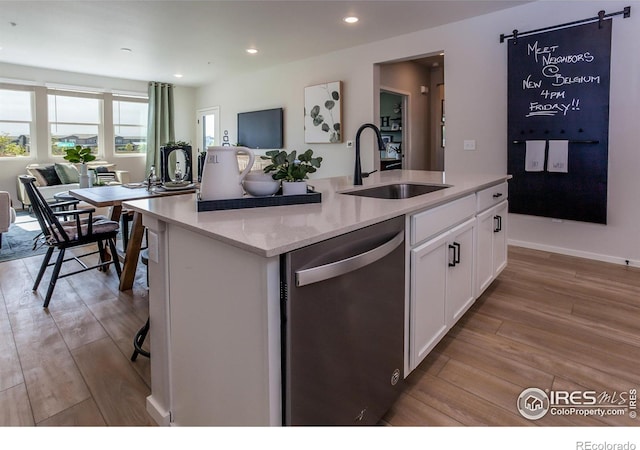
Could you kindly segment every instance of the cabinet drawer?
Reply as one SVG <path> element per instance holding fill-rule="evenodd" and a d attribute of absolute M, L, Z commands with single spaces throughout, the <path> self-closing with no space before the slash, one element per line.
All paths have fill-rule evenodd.
<path fill-rule="evenodd" d="M 474 215 L 476 206 L 475 193 L 438 207 L 415 214 L 411 216 L 411 245 L 415 245 L 420 242 L 436 234 L 462 222 L 466 219 Z"/>
<path fill-rule="evenodd" d="M 477 195 L 477 211 L 479 212 L 484 210 L 499 203 L 504 200 L 508 199 L 508 184 L 505 182 L 498 185 L 496 185 L 478 192 Z"/>

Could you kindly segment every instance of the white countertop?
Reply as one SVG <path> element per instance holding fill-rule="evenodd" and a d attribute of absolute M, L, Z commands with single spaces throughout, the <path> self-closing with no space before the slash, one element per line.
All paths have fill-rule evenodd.
<path fill-rule="evenodd" d="M 242 249 L 267 257 L 274 256 L 395 217 L 438 205 L 510 179 L 508 175 L 453 174 L 438 172 L 395 170 L 375 173 L 363 180 L 363 186 L 353 187 L 352 177 L 340 177 L 309 180 L 309 184 L 322 194 L 322 203 L 203 212 L 197 212 L 196 194 L 190 194 L 123 202 L 123 208 L 132 209 L 165 222 L 177 224 L 202 235 L 225 242 Z M 449 184 L 449 188 L 407 199 L 380 199 L 340 194 L 339 192 L 355 190 L 383 184 L 388 184 L 402 182 Z"/>

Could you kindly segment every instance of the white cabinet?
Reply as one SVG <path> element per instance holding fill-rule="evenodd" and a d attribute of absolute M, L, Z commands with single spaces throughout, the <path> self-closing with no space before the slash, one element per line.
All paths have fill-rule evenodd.
<path fill-rule="evenodd" d="M 446 318 L 448 327 L 452 327 L 474 302 L 475 298 L 475 287 L 474 270 L 475 266 L 476 236 L 475 232 L 476 220 L 472 218 L 449 232 L 448 245 L 447 277 L 446 282 L 447 291 L 445 305 Z"/>
<path fill-rule="evenodd" d="M 408 371 L 413 370 L 426 356 L 473 302 L 474 294 L 475 224 L 475 195 L 471 195 L 445 205 L 413 215 L 410 219 L 411 235 L 411 244 L 416 244 L 410 251 L 410 291 L 409 352 Z"/>
<path fill-rule="evenodd" d="M 410 353 L 409 370 L 413 370 L 426 356 L 444 335 L 447 330 L 445 307 L 448 247 L 446 233 L 411 250 L 411 264 L 410 339 Z"/>
<path fill-rule="evenodd" d="M 479 296 L 503 270 L 507 262 L 507 236 L 508 202 L 506 198 L 506 183 L 481 192 L 486 192 L 484 203 L 478 202 L 479 212 L 477 216 L 477 267 L 476 271 L 477 283 L 477 295 Z"/>
<path fill-rule="evenodd" d="M 474 302 L 475 218 L 471 218 L 462 224 L 433 238 L 411 250 L 411 333 L 410 344 L 411 352 L 410 369 L 415 368 L 427 355 L 445 334 Z"/>
<path fill-rule="evenodd" d="M 408 327 L 408 361 L 405 365 L 407 374 L 419 364 L 473 304 L 478 297 L 503 270 L 507 262 L 507 242 L 508 194 L 507 183 L 501 183 L 449 203 L 411 215 L 408 222 L 410 230 L 409 249 L 410 273 Z"/>

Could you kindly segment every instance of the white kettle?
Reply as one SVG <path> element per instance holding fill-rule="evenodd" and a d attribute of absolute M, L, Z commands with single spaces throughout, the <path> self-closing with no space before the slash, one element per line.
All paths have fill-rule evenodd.
<path fill-rule="evenodd" d="M 207 147 L 207 154 L 202 173 L 200 189 L 200 196 L 201 200 L 215 200 L 241 198 L 243 195 L 242 181 L 246 175 L 251 169 L 255 160 L 255 156 L 251 149 L 244 147 L 218 146 Z M 240 173 L 237 157 L 237 153 L 246 153 L 249 157 L 249 162 L 246 168 Z"/>

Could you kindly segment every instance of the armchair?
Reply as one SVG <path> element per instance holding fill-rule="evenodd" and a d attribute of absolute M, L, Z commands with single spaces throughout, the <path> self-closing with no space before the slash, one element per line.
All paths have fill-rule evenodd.
<path fill-rule="evenodd" d="M 7 232 L 10 226 L 15 220 L 15 211 L 12 205 L 11 199 L 9 193 L 5 191 L 0 191 L 0 248 L 2 248 L 2 233 Z"/>

